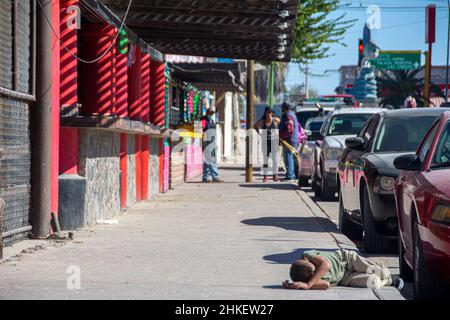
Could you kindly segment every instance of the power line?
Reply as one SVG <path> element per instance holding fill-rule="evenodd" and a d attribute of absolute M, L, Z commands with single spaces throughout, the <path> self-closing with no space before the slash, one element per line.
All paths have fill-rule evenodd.
<path fill-rule="evenodd" d="M 424 23 L 425 23 L 425 20 L 418 20 L 409 23 L 397 24 L 393 25 L 389 25 L 381 28 L 380 30 L 389 29 L 400 27 L 408 26 L 413 25 Z M 354 31 L 350 32 L 345 33 L 347 34 L 354 34 L 361 33 L 361 31 Z M 436 18 L 437 20 L 441 20 L 448 17 L 445 16 L 441 16 L 443 17 L 438 17 Z"/>
<path fill-rule="evenodd" d="M 41 9 L 44 15 L 46 20 L 51 28 L 53 33 L 65 50 L 66 51 L 74 58 L 83 63 L 88 64 L 92 64 L 97 62 L 107 55 L 108 53 L 112 48 L 117 40 L 120 34 L 120 33 L 124 27 L 126 20 L 132 4 L 133 0 L 129 0 L 129 3 L 124 17 L 120 25 L 120 27 L 114 39 L 111 44 L 105 51 L 105 52 L 95 59 L 93 60 L 85 60 L 76 55 L 70 51 L 70 50 L 61 39 L 57 32 L 54 28 L 52 23 L 50 19 L 47 15 L 40 1 L 41 0 L 37 0 L 37 2 Z"/>

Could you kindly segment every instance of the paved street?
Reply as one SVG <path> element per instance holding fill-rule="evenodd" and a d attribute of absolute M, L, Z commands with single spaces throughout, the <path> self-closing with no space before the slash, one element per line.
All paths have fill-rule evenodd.
<path fill-rule="evenodd" d="M 294 184 L 274 183 L 262 184 L 256 175 L 254 184 L 244 184 L 244 170 L 238 166 L 220 170 L 226 183 L 220 184 L 187 183 L 152 201 L 138 204 L 117 219 L 119 224 L 102 225 L 76 232 L 74 241 L 47 246 L 43 249 L 29 252 L 13 258 L 0 265 L 0 299 L 240 299 L 403 299 L 394 287 L 377 290 L 336 287 L 326 291 L 294 291 L 282 289 L 280 285 L 283 280 L 288 279 L 289 265 L 306 249 L 316 249 L 355 248 L 353 244 L 337 230 L 336 226 L 328 217 L 303 191 L 299 191 Z M 74 266 L 81 271 L 81 289 L 68 290 L 66 270 L 73 270 Z M 395 259 L 387 260 L 394 263 Z"/>

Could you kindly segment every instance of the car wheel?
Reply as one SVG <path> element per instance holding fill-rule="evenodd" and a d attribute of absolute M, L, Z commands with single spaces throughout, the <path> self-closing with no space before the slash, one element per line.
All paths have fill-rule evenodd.
<path fill-rule="evenodd" d="M 413 271 L 407 263 L 404 257 L 405 253 L 405 251 L 401 238 L 399 234 L 398 241 L 399 250 L 398 248 L 399 259 L 399 270 L 400 276 L 404 281 L 408 282 L 412 282 L 413 280 Z"/>
<path fill-rule="evenodd" d="M 443 290 L 443 286 L 439 282 L 431 273 L 428 269 L 425 262 L 419 234 L 417 221 L 414 225 L 414 230 L 413 234 L 414 242 L 414 297 L 416 299 L 428 299 L 439 298 Z"/>
<path fill-rule="evenodd" d="M 321 173 L 322 177 L 321 178 L 321 196 L 322 200 L 327 201 L 331 201 L 335 200 L 335 193 L 336 193 L 335 189 L 329 186 L 327 181 L 325 177 L 324 171 L 322 169 Z"/>
<path fill-rule="evenodd" d="M 343 204 L 342 195 L 340 191 L 339 194 L 339 218 L 338 225 L 339 223 L 339 228 L 343 234 L 347 236 L 350 240 L 361 240 L 362 238 L 362 231 L 361 227 L 349 220 L 346 216 L 344 212 L 344 208 Z"/>
<path fill-rule="evenodd" d="M 377 233 L 375 227 L 375 222 L 372 211 L 370 206 L 369 197 L 367 189 L 365 189 L 363 195 L 363 206 L 362 210 L 364 230 L 364 248 L 365 252 L 370 253 L 382 253 L 385 248 L 385 242 L 383 236 Z"/>
<path fill-rule="evenodd" d="M 309 184 L 308 177 L 300 176 L 299 175 L 298 183 L 299 187 L 307 187 Z"/>
<path fill-rule="evenodd" d="M 321 195 L 321 189 L 319 184 L 318 183 L 318 178 L 315 171 L 312 177 L 312 182 L 311 184 L 314 192 L 314 196 L 317 198 L 319 198 Z"/>

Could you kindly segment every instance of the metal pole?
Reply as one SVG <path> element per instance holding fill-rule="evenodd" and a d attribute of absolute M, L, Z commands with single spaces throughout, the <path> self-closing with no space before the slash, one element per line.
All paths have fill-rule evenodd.
<path fill-rule="evenodd" d="M 254 116 L 253 118 L 254 110 L 254 77 L 253 60 L 247 60 L 247 85 L 246 83 L 247 91 L 247 99 L 246 122 L 247 133 L 246 138 L 246 182 L 253 182 L 253 165 L 251 162 L 251 145 L 252 140 L 249 134 L 254 122 Z"/>
<path fill-rule="evenodd" d="M 274 89 L 275 81 L 274 62 L 271 62 L 269 70 L 269 99 L 268 103 L 270 107 L 273 107 L 274 103 Z"/>
<path fill-rule="evenodd" d="M 430 72 L 431 68 L 430 63 L 430 53 L 431 52 L 427 51 L 423 54 L 425 54 L 425 71 L 424 88 L 423 92 L 424 100 L 424 105 L 425 107 L 429 107 L 430 88 L 429 84 L 430 78 Z"/>
<path fill-rule="evenodd" d="M 50 233 L 51 193 L 51 178 L 52 118 L 52 30 L 46 18 L 52 16 L 52 1 L 43 1 L 42 6 L 37 8 L 36 13 L 36 34 L 37 38 L 36 45 L 36 104 L 30 108 L 31 110 L 30 124 L 31 132 L 31 195 L 30 220 L 32 227 L 32 236 L 35 238 L 44 238 Z"/>
<path fill-rule="evenodd" d="M 426 73 L 425 78 L 424 99 L 424 106 L 426 107 L 430 107 L 431 89 L 431 80 L 432 60 L 432 45 L 430 42 L 428 45 L 427 64 L 426 68 L 425 69 Z"/>
<path fill-rule="evenodd" d="M 309 99 L 309 85 L 308 81 L 309 73 L 309 68 L 307 63 L 306 62 L 305 73 L 305 98 L 308 99 Z"/>
<path fill-rule="evenodd" d="M 445 101 L 447 104 L 448 100 L 448 96 L 449 78 L 449 74 L 450 54 L 450 0 L 448 0 L 448 26 L 447 33 L 448 31 L 447 42 L 447 52 L 446 77 L 445 96 Z"/>

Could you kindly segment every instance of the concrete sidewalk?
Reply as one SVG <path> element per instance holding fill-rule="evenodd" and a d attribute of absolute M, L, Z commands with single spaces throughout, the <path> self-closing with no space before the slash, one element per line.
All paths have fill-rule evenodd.
<path fill-rule="evenodd" d="M 282 289 L 280 285 L 283 280 L 288 279 L 289 266 L 305 249 L 334 249 L 338 247 L 354 248 L 353 244 L 339 232 L 334 224 L 325 215 L 321 216 L 310 199 L 293 185 L 281 183 L 263 183 L 244 184 L 243 168 L 232 167 L 220 170 L 226 183 L 220 184 L 187 183 L 175 190 L 160 196 L 154 201 L 139 204 L 118 219 L 118 225 L 102 225 L 77 232 L 75 240 L 63 246 L 49 246 L 45 249 L 24 254 L 0 266 L 0 299 L 385 299 L 402 299 L 397 290 L 391 287 L 375 292 L 369 289 L 344 288 L 338 287 L 325 291 L 294 291 Z M 78 266 L 81 273 L 81 290 L 69 290 L 67 286 L 68 271 L 77 270 Z"/>

